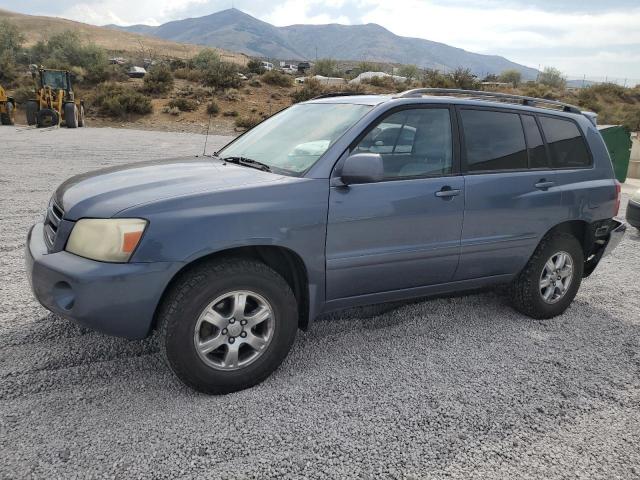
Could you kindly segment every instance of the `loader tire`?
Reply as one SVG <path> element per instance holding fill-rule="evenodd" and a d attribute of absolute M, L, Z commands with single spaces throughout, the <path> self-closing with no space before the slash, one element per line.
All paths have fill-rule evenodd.
<path fill-rule="evenodd" d="M 37 124 L 37 118 L 38 106 L 37 102 L 33 101 L 27 101 L 25 105 L 27 125 L 32 126 Z"/>
<path fill-rule="evenodd" d="M 78 127 L 85 127 L 86 125 L 85 118 L 85 114 L 84 105 L 80 105 L 79 109 L 78 120 Z"/>
<path fill-rule="evenodd" d="M 38 128 L 44 128 L 51 127 L 59 125 L 59 114 L 53 109 L 46 108 L 38 111 L 36 118 L 36 124 Z"/>
<path fill-rule="evenodd" d="M 64 104 L 64 116 L 65 124 L 67 128 L 77 128 L 79 123 L 78 119 L 79 115 L 78 109 L 75 103 L 69 103 Z"/>

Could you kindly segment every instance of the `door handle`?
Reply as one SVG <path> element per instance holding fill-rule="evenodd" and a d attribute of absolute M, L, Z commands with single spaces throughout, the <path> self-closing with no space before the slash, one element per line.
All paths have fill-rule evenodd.
<path fill-rule="evenodd" d="M 551 187 L 555 185 L 555 182 L 551 181 L 546 181 L 545 179 L 541 179 L 539 182 L 534 185 L 536 189 L 546 190 Z"/>
<path fill-rule="evenodd" d="M 440 190 L 435 192 L 435 196 L 438 197 L 446 199 L 449 198 L 456 196 L 460 194 L 461 190 L 457 189 L 453 189 L 449 186 L 445 186 Z"/>

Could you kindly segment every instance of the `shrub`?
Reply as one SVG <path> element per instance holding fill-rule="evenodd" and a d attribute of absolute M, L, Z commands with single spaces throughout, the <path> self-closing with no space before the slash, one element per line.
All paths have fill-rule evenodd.
<path fill-rule="evenodd" d="M 326 92 L 325 87 L 317 80 L 312 78 L 308 78 L 305 82 L 302 88 L 292 93 L 291 96 L 294 103 L 302 102 L 316 97 Z"/>
<path fill-rule="evenodd" d="M 223 114 L 223 116 L 228 117 L 236 117 L 240 114 L 237 111 L 233 110 L 231 111 L 225 111 Z"/>
<path fill-rule="evenodd" d="M 392 76 L 376 76 L 369 79 L 363 80 L 363 83 L 372 85 L 373 86 L 387 89 L 392 90 L 396 89 L 396 83 Z"/>
<path fill-rule="evenodd" d="M 162 110 L 163 113 L 172 114 L 170 115 L 178 116 L 180 113 L 181 112 L 179 108 L 175 107 L 165 106 Z"/>
<path fill-rule="evenodd" d="M 10 51 L 5 51 L 0 53 L 0 83 L 7 84 L 12 84 L 17 78 L 17 69 L 15 61 L 14 56 Z"/>
<path fill-rule="evenodd" d="M 216 115 L 219 113 L 220 109 L 219 105 L 214 101 L 207 103 L 207 109 L 206 107 L 207 114 L 212 115 Z"/>
<path fill-rule="evenodd" d="M 257 79 L 251 79 L 249 83 L 250 86 L 255 87 L 257 88 L 262 86 L 261 82 Z"/>
<path fill-rule="evenodd" d="M 323 76 L 330 77 L 337 75 L 338 71 L 337 63 L 335 60 L 328 58 L 323 58 L 316 61 L 313 67 L 314 74 Z"/>
<path fill-rule="evenodd" d="M 455 70 L 449 74 L 452 81 L 455 87 L 457 88 L 470 90 L 477 89 L 479 85 L 476 76 L 472 73 L 470 69 L 460 67 Z"/>
<path fill-rule="evenodd" d="M 185 98 L 176 98 L 168 101 L 168 106 L 172 108 L 177 108 L 183 112 L 188 112 L 197 110 L 198 106 L 198 102 Z"/>
<path fill-rule="evenodd" d="M 405 77 L 409 80 L 417 80 L 420 76 L 420 69 L 415 65 L 402 65 L 398 71 L 398 75 Z"/>
<path fill-rule="evenodd" d="M 248 72 L 260 75 L 264 73 L 265 73 L 265 69 L 261 61 L 256 59 L 253 59 L 248 62 L 247 66 Z"/>
<path fill-rule="evenodd" d="M 190 60 L 189 64 L 194 68 L 201 71 L 204 71 L 217 64 L 221 62 L 219 54 L 213 49 L 208 48 L 201 51 Z"/>
<path fill-rule="evenodd" d="M 152 94 L 164 94 L 172 90 L 174 85 L 174 79 L 169 66 L 161 64 L 162 65 L 155 66 L 150 69 L 144 77 L 143 91 Z"/>
<path fill-rule="evenodd" d="M 194 69 L 188 68 L 179 68 L 174 71 L 174 77 L 180 79 L 187 80 L 193 82 L 201 82 L 203 78 L 202 71 Z"/>
<path fill-rule="evenodd" d="M 13 91 L 13 97 L 18 104 L 23 104 L 29 100 L 35 99 L 35 90 L 33 86 L 29 87 L 30 86 L 20 86 Z"/>
<path fill-rule="evenodd" d="M 248 129 L 252 128 L 258 124 L 262 121 L 259 117 L 255 116 L 252 116 L 248 117 L 240 117 L 236 118 L 235 123 L 236 127 Z"/>
<path fill-rule="evenodd" d="M 239 73 L 238 68 L 235 64 L 223 61 L 219 61 L 210 65 L 203 72 L 202 82 L 205 86 L 209 86 L 218 89 L 236 88 L 240 86 L 241 80 L 238 74 Z"/>
<path fill-rule="evenodd" d="M 277 71 L 273 70 L 267 72 L 261 76 L 262 82 L 272 85 L 284 87 L 290 87 L 292 83 L 292 77 Z"/>
<path fill-rule="evenodd" d="M 437 70 L 433 69 L 428 69 L 424 72 L 422 83 L 424 87 L 441 88 L 451 88 L 454 86 L 453 81 L 448 75 L 443 74 Z"/>
<path fill-rule="evenodd" d="M 96 106 L 101 114 L 112 117 L 124 117 L 130 114 L 149 114 L 153 110 L 150 98 L 143 94 L 132 88 L 110 83 L 99 84 L 96 89 L 95 96 L 92 103 Z"/>
<path fill-rule="evenodd" d="M 240 100 L 240 96 L 238 90 L 233 88 L 225 91 L 222 97 L 225 100 L 233 102 Z"/>
<path fill-rule="evenodd" d="M 541 84 L 553 88 L 564 88 L 566 85 L 566 80 L 562 73 L 558 70 L 552 67 L 546 67 L 543 72 L 539 74 L 538 81 Z"/>
<path fill-rule="evenodd" d="M 498 81 L 512 84 L 513 88 L 518 87 L 522 80 L 522 76 L 521 72 L 515 69 L 508 69 L 503 71 L 498 78 Z"/>

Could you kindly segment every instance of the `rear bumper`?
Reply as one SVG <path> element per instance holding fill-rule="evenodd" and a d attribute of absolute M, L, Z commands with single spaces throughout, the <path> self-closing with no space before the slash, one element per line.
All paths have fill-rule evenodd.
<path fill-rule="evenodd" d="M 602 257 L 609 255 L 619 244 L 622 240 L 626 231 L 627 227 L 625 223 L 618 219 L 612 219 L 611 222 L 614 223 L 610 231 L 608 240 L 604 249 Z"/>
<path fill-rule="evenodd" d="M 173 276 L 181 267 L 182 263 L 132 263 L 122 264 L 98 262 L 80 257 L 64 251 L 48 254 L 43 234 L 43 223 L 33 225 L 28 235 L 25 253 L 26 270 L 35 298 L 48 310 L 90 328 L 112 335 L 130 338 L 144 338 L 149 334 L 156 308 L 166 287 Z"/>
<path fill-rule="evenodd" d="M 640 228 L 640 204 L 633 201 L 629 201 L 626 211 L 626 219 L 629 224 L 636 228 Z"/>

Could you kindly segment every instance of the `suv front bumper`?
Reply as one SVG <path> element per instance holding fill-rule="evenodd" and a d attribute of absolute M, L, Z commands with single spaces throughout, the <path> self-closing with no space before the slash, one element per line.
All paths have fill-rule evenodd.
<path fill-rule="evenodd" d="M 65 251 L 48 253 L 43 234 L 43 223 L 38 223 L 32 227 L 28 234 L 25 255 L 26 270 L 35 298 L 48 310 L 90 328 L 112 335 L 130 338 L 145 338 L 150 332 L 155 310 L 168 283 L 182 266 L 182 263 L 104 263 L 80 257 Z"/>

